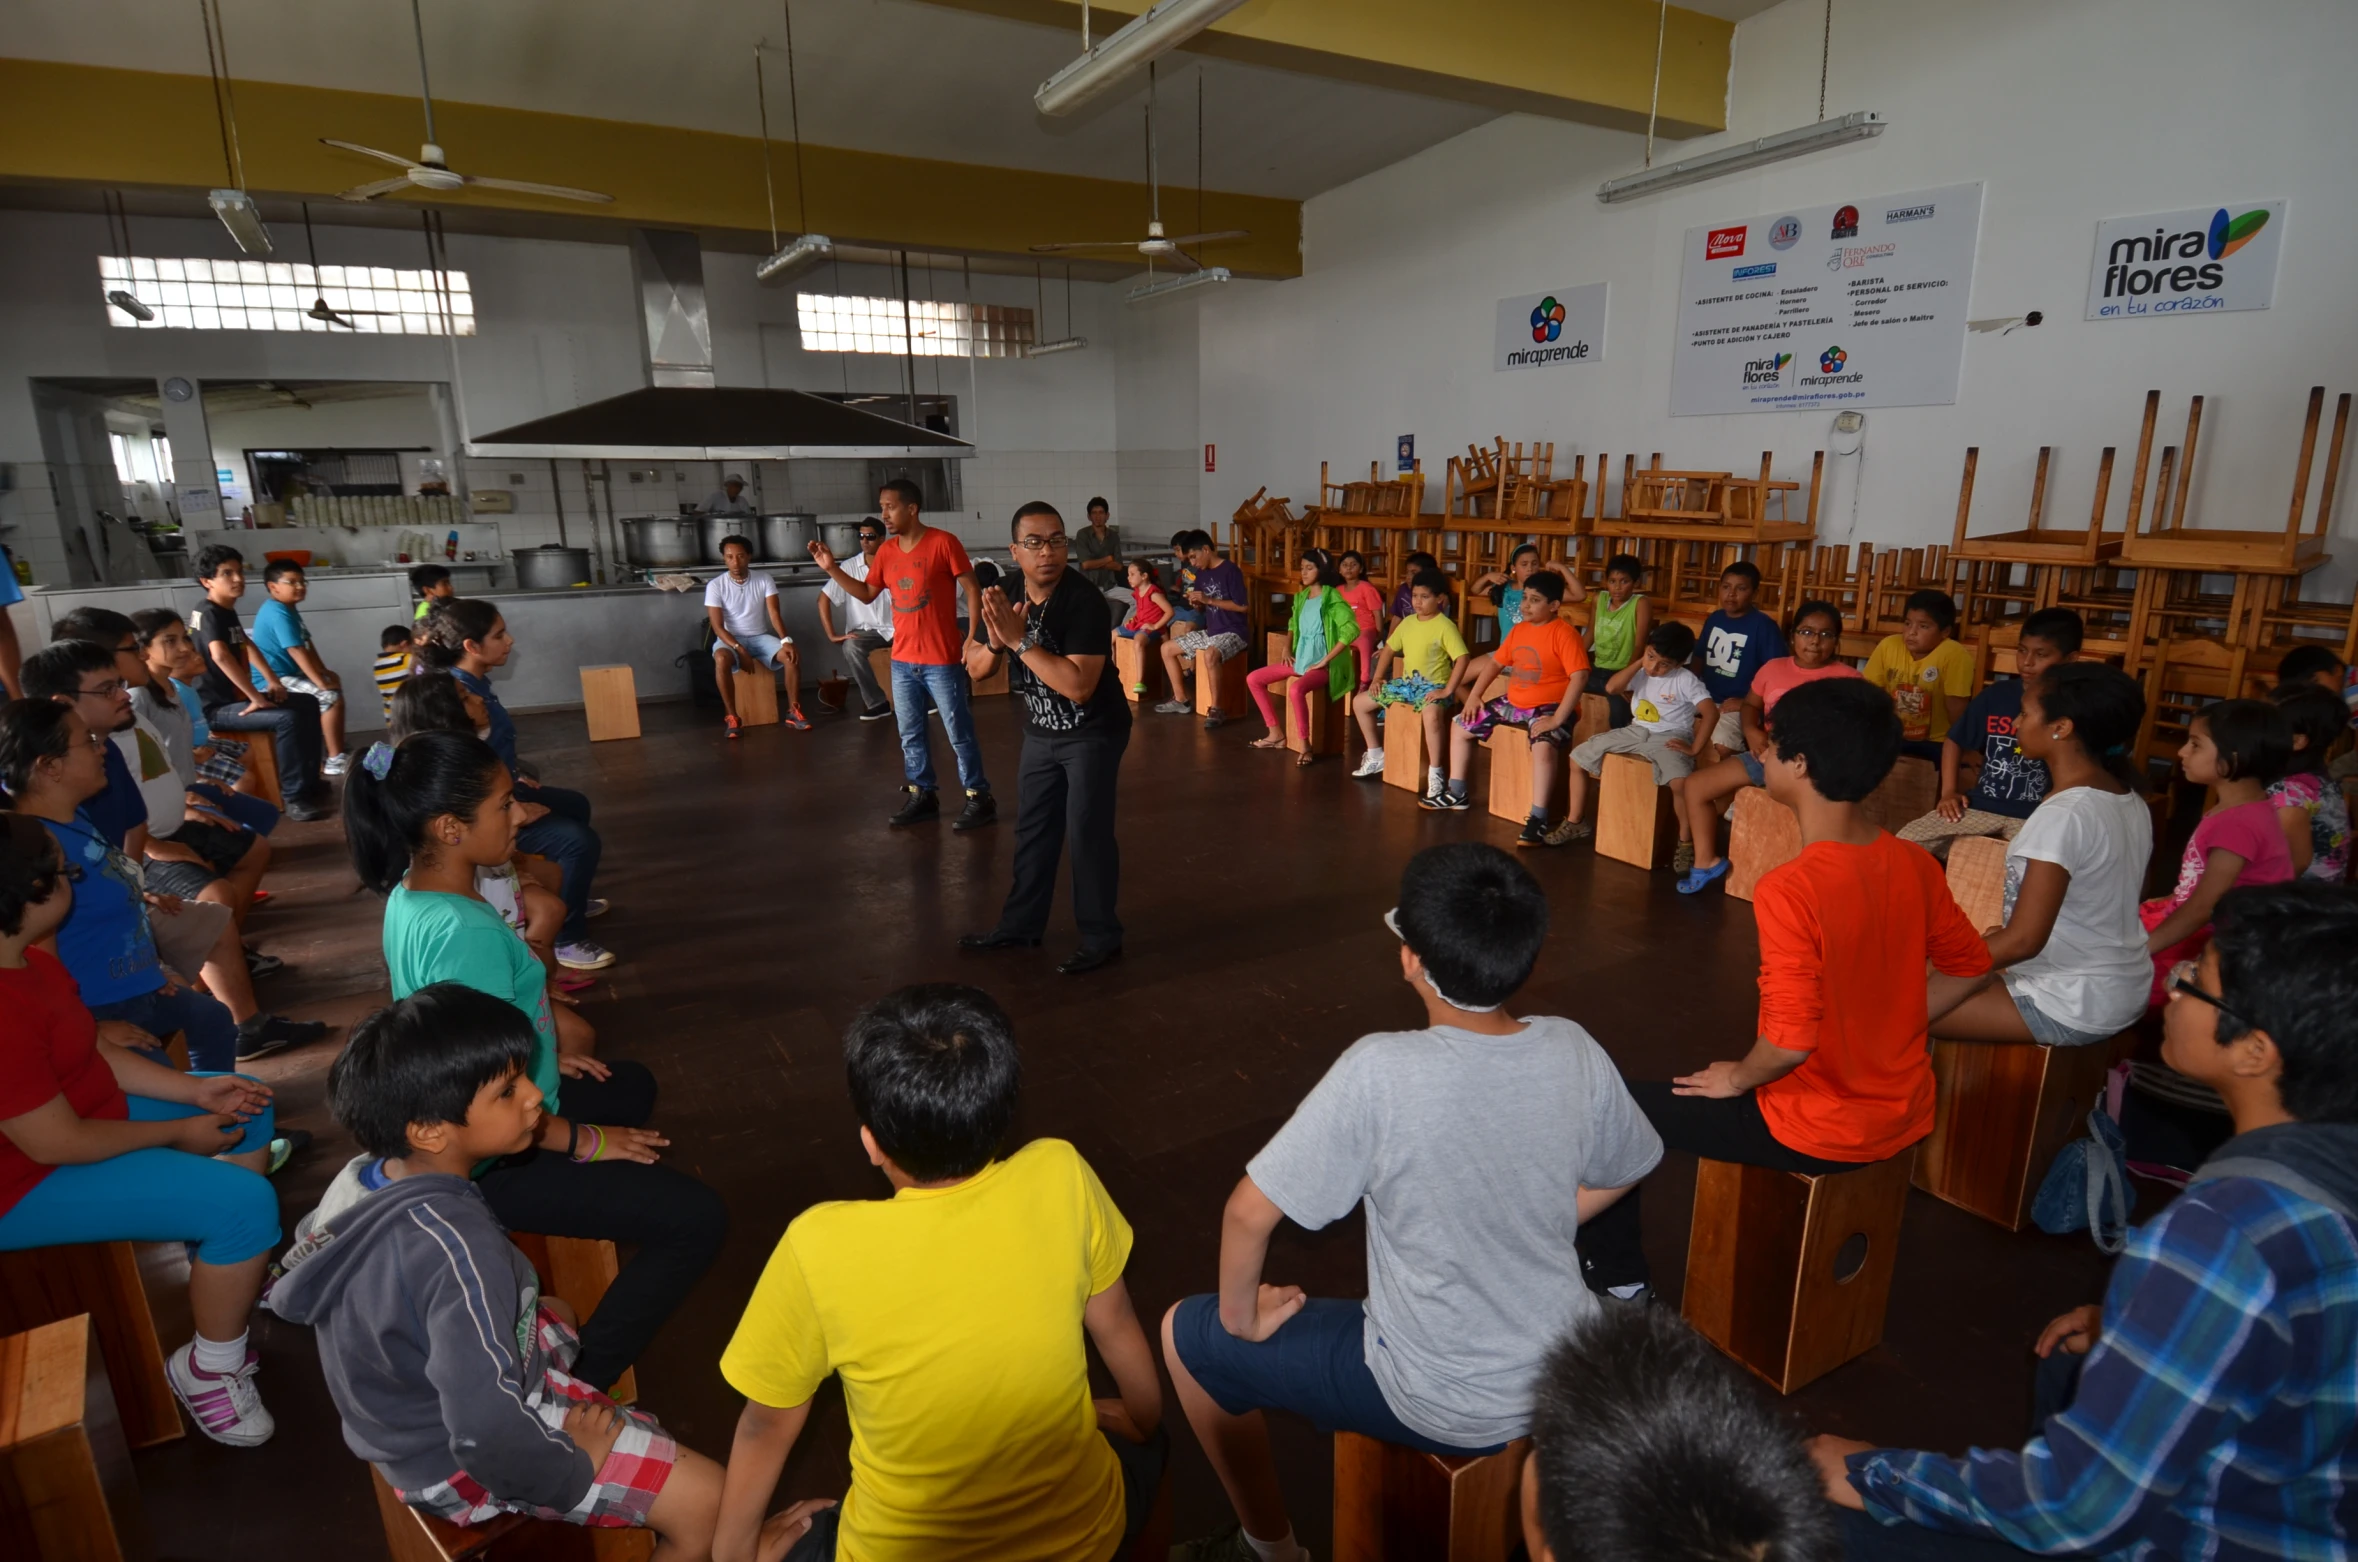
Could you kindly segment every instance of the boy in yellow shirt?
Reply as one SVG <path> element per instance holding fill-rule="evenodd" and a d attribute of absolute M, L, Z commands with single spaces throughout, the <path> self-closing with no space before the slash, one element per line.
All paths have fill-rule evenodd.
<path fill-rule="evenodd" d="M 1105 1561 L 1128 1554 L 1151 1508 L 1167 1454 L 1157 1370 L 1122 1279 L 1132 1232 L 1091 1169 L 1068 1142 L 1041 1138 L 997 1158 L 1016 1106 L 1021 1066 L 1008 1017 L 987 994 L 968 986 L 923 983 L 892 993 L 856 1017 L 846 1037 L 847 1073 L 864 1149 L 894 1189 L 890 1199 L 820 1203 L 793 1220 L 769 1261 L 720 1364 L 725 1379 L 748 1398 L 734 1440 L 712 1553 L 715 1562 L 753 1562 L 777 1478 L 826 1377 L 841 1375 L 851 1431 L 851 1489 L 840 1508 L 825 1510 L 789 1554 L 792 1562 Z M 1119 1389 L 1119 1399 L 1091 1399 L 1084 1330 Z"/>
<path fill-rule="evenodd" d="M 1449 578 L 1435 567 L 1418 571 L 1410 586 L 1411 614 L 1397 622 L 1375 663 L 1369 689 L 1354 696 L 1353 707 L 1367 750 L 1355 778 L 1379 778 L 1384 771 L 1385 755 L 1377 714 L 1385 706 L 1404 703 L 1421 714 L 1428 767 L 1426 793 L 1443 789 L 1447 771 L 1437 762 L 1446 751 L 1443 726 L 1471 653 L 1455 623 L 1441 612 L 1449 597 Z M 1400 671 L 1396 677 L 1385 677 L 1396 658 Z"/>
<path fill-rule="evenodd" d="M 1884 638 L 1862 669 L 1863 678 L 1890 693 L 1903 724 L 1902 753 L 1938 760 L 1951 723 L 1974 693 L 1974 656 L 1950 635 L 1958 615 L 1955 603 L 1947 593 L 1929 588 L 1914 592 L 1905 600 L 1902 632 Z"/>

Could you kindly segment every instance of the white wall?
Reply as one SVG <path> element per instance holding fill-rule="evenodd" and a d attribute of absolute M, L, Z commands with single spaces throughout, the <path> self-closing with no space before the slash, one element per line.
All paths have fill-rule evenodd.
<path fill-rule="evenodd" d="M 1846 0 L 1834 10 L 1827 113 L 1871 107 L 1891 121 L 1881 138 L 1609 209 L 1593 197 L 1599 180 L 1640 167 L 1643 138 L 1528 117 L 1504 118 L 1305 205 L 1305 275 L 1290 282 L 1233 284 L 1202 304 L 1201 440 L 1219 444 L 1220 474 L 1203 482 L 1202 521 L 1222 520 L 1259 484 L 1307 503 L 1323 457 L 1346 470 L 1389 457 L 1397 434 L 1416 434 L 1436 507 L 1444 455 L 1492 438 L 1556 440 L 1559 473 L 1577 452 L 1662 451 L 1669 467 L 1745 469 L 1773 448 L 1781 476 L 1803 478 L 1832 421 L 1828 411 L 1671 419 L 1667 409 L 1682 233 L 1693 226 L 1955 182 L 1986 182 L 1972 317 L 2045 312 L 2039 329 L 1969 337 L 1956 405 L 1871 410 L 1860 481 L 1838 483 L 1821 515 L 1821 536 L 1862 538 L 1915 544 L 1949 539 L 1964 447 L 1980 445 L 1975 529 L 2021 524 L 2037 447 L 2056 446 L 2048 513 L 2064 526 L 2084 522 L 2100 447 L 2122 447 L 2108 514 L 2119 525 L 2145 389 L 2164 390 L 2164 432 L 2175 441 L 2190 392 L 2208 397 L 2190 519 L 2217 527 L 2281 525 L 2307 388 L 2358 389 L 2358 315 L 2348 287 L 2358 243 L 2358 100 L 2345 86 L 2358 46 L 2358 7 L 2339 0 L 2223 6 L 2212 0 L 1976 0 Z M 2181 322 L 2080 319 L 2096 222 L 2107 216 L 2276 197 L 2291 201 L 2275 307 Z M 1672 145 L 1672 158 L 1816 119 L 1823 0 L 1791 0 L 1738 26 L 1725 138 Z M 1612 285 L 1606 357 L 1592 367 L 1496 374 L 1489 364 L 1497 299 L 1602 280 Z M 2346 584 L 2358 546 L 2343 502 L 2334 574 Z"/>

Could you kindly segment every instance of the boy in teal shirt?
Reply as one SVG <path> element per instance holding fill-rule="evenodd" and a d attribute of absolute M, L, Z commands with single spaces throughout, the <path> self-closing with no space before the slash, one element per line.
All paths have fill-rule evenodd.
<path fill-rule="evenodd" d="M 319 704 L 325 755 L 321 773 L 330 777 L 344 774 L 350 762 L 343 745 L 344 725 L 340 677 L 325 666 L 298 609 L 307 594 L 307 581 L 301 565 L 279 558 L 268 563 L 263 576 L 268 598 L 257 611 L 248 635 L 253 646 L 287 690 L 311 696 Z M 253 680 L 257 691 L 264 689 L 264 681 L 257 674 Z"/>

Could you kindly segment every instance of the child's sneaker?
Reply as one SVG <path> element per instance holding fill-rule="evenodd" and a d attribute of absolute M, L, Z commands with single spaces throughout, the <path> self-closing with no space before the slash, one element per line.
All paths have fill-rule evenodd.
<path fill-rule="evenodd" d="M 812 725 L 802 711 L 795 709 L 783 716 L 783 724 L 792 730 L 809 731 Z"/>
<path fill-rule="evenodd" d="M 596 943 L 584 939 L 558 943 L 554 951 L 555 959 L 563 967 L 575 970 L 593 970 L 602 969 L 615 963 L 615 955 Z"/>
<path fill-rule="evenodd" d="M 1380 778 L 1384 770 L 1385 758 L 1384 750 L 1379 747 L 1367 750 L 1359 767 L 1352 772 L 1353 778 L 1358 779 Z"/>
<path fill-rule="evenodd" d="M 1442 789 L 1430 792 L 1420 798 L 1420 806 L 1434 811 L 1465 811 L 1471 807 L 1470 795 L 1452 794 L 1444 785 Z"/>
<path fill-rule="evenodd" d="M 1544 819 L 1537 816 L 1528 817 L 1518 836 L 1516 844 L 1520 847 L 1535 847 L 1547 844 L 1549 829 Z"/>
<path fill-rule="evenodd" d="M 592 896 L 585 903 L 583 913 L 585 920 L 603 917 L 611 910 L 611 902 L 608 898 Z"/>
<path fill-rule="evenodd" d="M 1157 703 L 1153 708 L 1156 713 L 1185 715 L 1192 713 L 1193 707 L 1191 701 L 1174 698 Z"/>
<path fill-rule="evenodd" d="M 327 777 L 340 777 L 348 772 L 351 761 L 351 754 L 342 752 L 325 758 L 322 765 L 322 774 Z"/>
<path fill-rule="evenodd" d="M 1594 827 L 1582 820 L 1566 819 L 1544 834 L 1541 844 L 1550 848 L 1566 846 L 1574 841 L 1588 839 L 1594 835 Z"/>
<path fill-rule="evenodd" d="M 742 722 L 740 718 L 732 714 L 724 717 L 724 728 L 727 737 L 733 740 L 742 737 Z"/>
<path fill-rule="evenodd" d="M 242 1367 L 231 1373 L 218 1375 L 204 1371 L 193 1363 L 193 1342 L 183 1345 L 168 1358 L 165 1369 L 174 1395 L 202 1432 L 215 1441 L 234 1447 L 256 1447 L 268 1441 L 275 1432 L 275 1420 L 262 1404 L 254 1381 L 259 1365 L 258 1355 L 249 1345 Z"/>

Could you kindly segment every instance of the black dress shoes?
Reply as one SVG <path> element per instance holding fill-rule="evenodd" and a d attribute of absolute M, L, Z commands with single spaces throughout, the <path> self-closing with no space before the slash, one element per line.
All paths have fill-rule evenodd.
<path fill-rule="evenodd" d="M 964 935 L 959 939 L 959 948 L 968 951 L 985 951 L 1014 948 L 1037 948 L 1042 939 L 995 930 L 990 932 Z"/>
<path fill-rule="evenodd" d="M 1104 948 L 1079 950 L 1057 967 L 1059 974 L 1078 975 L 1093 971 L 1120 958 L 1122 951 L 1121 945 Z"/>

